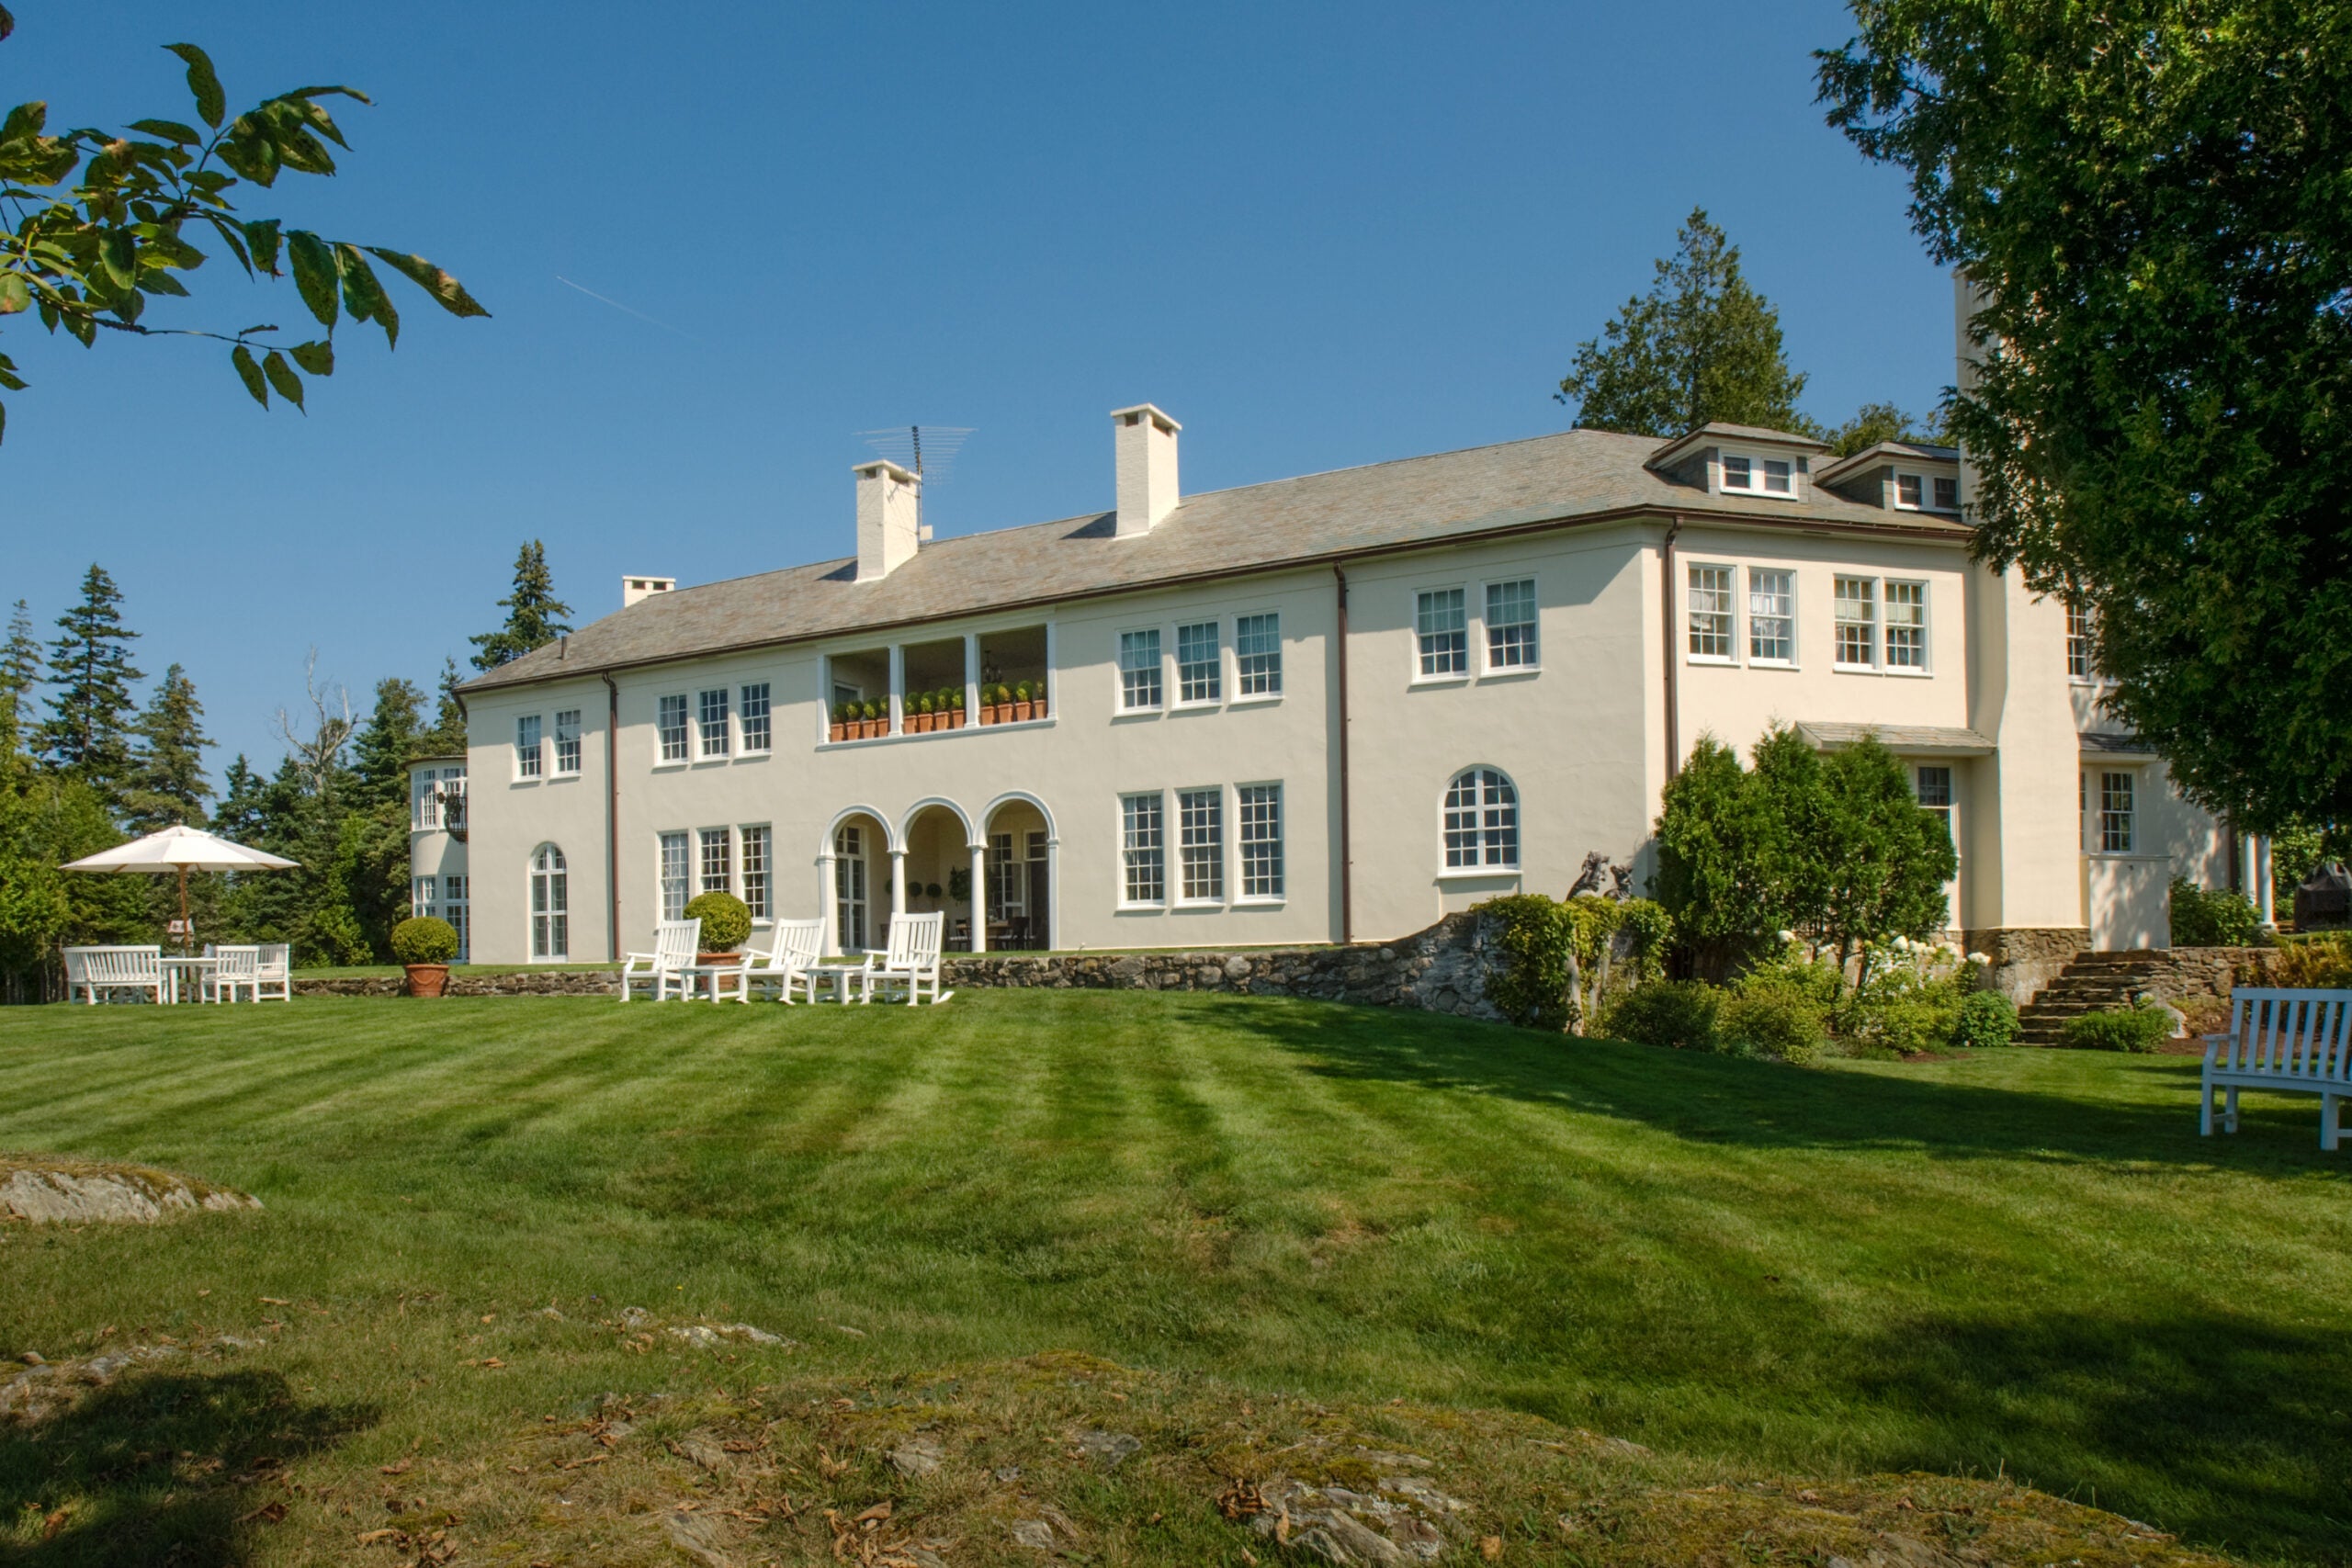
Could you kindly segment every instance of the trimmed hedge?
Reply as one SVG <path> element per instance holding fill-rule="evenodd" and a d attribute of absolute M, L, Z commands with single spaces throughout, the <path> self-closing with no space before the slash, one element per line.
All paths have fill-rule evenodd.
<path fill-rule="evenodd" d="M 684 918 L 701 919 L 700 945 L 706 952 L 733 952 L 750 936 L 753 921 L 747 905 L 735 896 L 722 891 L 711 891 L 696 896 L 683 908 Z"/>
<path fill-rule="evenodd" d="M 414 917 L 398 922 L 390 934 L 390 946 L 396 959 L 403 964 L 443 964 L 456 957 L 459 944 L 457 931 L 449 923 L 435 917 Z"/>

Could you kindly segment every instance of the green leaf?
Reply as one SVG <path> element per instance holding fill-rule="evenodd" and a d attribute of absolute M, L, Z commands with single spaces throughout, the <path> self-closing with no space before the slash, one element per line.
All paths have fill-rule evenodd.
<path fill-rule="evenodd" d="M 28 384 L 17 376 L 13 360 L 4 355 L 0 355 L 0 387 L 12 390 L 24 390 Z"/>
<path fill-rule="evenodd" d="M 17 314 L 28 309 L 30 303 L 30 292 L 24 277 L 17 272 L 0 273 L 0 314 Z"/>
<path fill-rule="evenodd" d="M 287 248 L 298 289 L 306 304 L 322 325 L 332 328 L 337 320 L 337 257 L 327 243 L 310 231 L 293 231 L 286 235 Z"/>
<path fill-rule="evenodd" d="M 452 314 L 460 317 L 488 317 L 490 313 L 473 299 L 452 275 L 419 255 L 400 254 L 381 247 L 368 246 L 367 251 L 422 288 Z"/>
<path fill-rule="evenodd" d="M 280 353 L 272 350 L 263 361 L 264 373 L 270 386 L 300 410 L 303 409 L 303 388 L 300 378 Z"/>
<path fill-rule="evenodd" d="M 97 237 L 99 262 L 116 291 L 129 290 L 136 281 L 138 267 L 137 239 L 129 230 L 110 229 L 100 231 Z"/>
<path fill-rule="evenodd" d="M 138 288 L 145 293 L 183 298 L 189 297 L 189 291 L 168 271 L 151 269 L 139 279 Z"/>
<path fill-rule="evenodd" d="M 324 340 L 315 340 L 293 345 L 288 351 L 294 362 L 304 371 L 318 377 L 331 376 L 334 369 L 334 352 L 332 343 Z"/>
<path fill-rule="evenodd" d="M 399 315 L 362 254 L 350 243 L 337 243 L 335 249 L 336 261 L 343 276 L 343 303 L 356 320 L 375 320 L 385 331 L 389 347 L 395 347 L 399 327 Z"/>
<path fill-rule="evenodd" d="M 225 219 L 207 214 L 204 220 L 210 224 L 249 276 L 254 274 L 253 261 L 242 227 Z"/>
<path fill-rule="evenodd" d="M 349 97 L 361 103 L 372 106 L 373 98 L 364 91 L 343 85 L 308 85 L 274 96 L 282 99 L 305 100 L 326 96 L 340 96 Z"/>
<path fill-rule="evenodd" d="M 130 129 L 184 146 L 199 144 L 203 139 L 200 133 L 180 122 L 149 118 L 130 122 Z"/>
<path fill-rule="evenodd" d="M 250 394 L 266 410 L 268 405 L 268 391 L 263 372 L 248 347 L 241 344 L 235 346 L 232 354 L 232 364 Z"/>
<path fill-rule="evenodd" d="M 218 129 L 225 115 L 225 95 L 209 56 L 202 49 L 193 44 L 182 43 L 164 46 L 187 63 L 188 85 L 196 100 L 199 116 L 207 126 Z"/>
<path fill-rule="evenodd" d="M 273 220 L 248 221 L 243 227 L 244 241 L 251 248 L 254 265 L 273 276 L 278 276 L 278 259 L 280 245 L 280 220 Z"/>
<path fill-rule="evenodd" d="M 45 123 L 46 102 L 35 101 L 15 106 L 0 124 L 0 143 L 38 136 Z"/>

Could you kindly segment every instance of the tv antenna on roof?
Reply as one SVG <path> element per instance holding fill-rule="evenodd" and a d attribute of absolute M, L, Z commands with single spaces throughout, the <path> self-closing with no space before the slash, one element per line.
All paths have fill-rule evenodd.
<path fill-rule="evenodd" d="M 914 423 L 903 428 L 897 427 L 857 433 L 879 455 L 914 472 L 919 481 L 933 480 L 944 482 L 951 477 L 956 456 L 976 427 L 923 426 Z M 929 483 L 918 482 L 917 507 L 919 531 L 922 529 L 922 510 Z"/>

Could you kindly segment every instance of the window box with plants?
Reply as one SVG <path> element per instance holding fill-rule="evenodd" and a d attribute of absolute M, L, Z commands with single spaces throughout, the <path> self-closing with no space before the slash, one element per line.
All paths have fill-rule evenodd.
<path fill-rule="evenodd" d="M 408 996 L 434 999 L 443 996 L 449 970 L 449 962 L 458 951 L 458 935 L 452 925 L 435 917 L 415 917 L 399 922 L 390 932 L 390 942 L 394 957 L 403 964 L 406 972 Z"/>

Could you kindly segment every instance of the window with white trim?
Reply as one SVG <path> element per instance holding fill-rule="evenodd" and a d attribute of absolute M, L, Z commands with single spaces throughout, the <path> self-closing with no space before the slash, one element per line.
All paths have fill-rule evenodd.
<path fill-rule="evenodd" d="M 730 693 L 725 688 L 702 691 L 699 694 L 699 731 L 700 755 L 705 758 L 723 757 L 729 754 L 730 745 L 729 716 Z"/>
<path fill-rule="evenodd" d="M 533 960 L 560 962 L 568 960 L 568 867 L 561 850 L 551 843 L 544 843 L 534 852 L 529 870 L 531 953 Z"/>
<path fill-rule="evenodd" d="M 1721 485 L 1724 490 L 1745 491 L 1754 489 L 1754 475 L 1752 460 L 1748 457 L 1725 454 L 1721 459 Z"/>
<path fill-rule="evenodd" d="M 2098 835 L 2102 853 L 2132 853 L 2135 845 L 2135 779 L 2132 772 L 2102 772 L 2100 778 Z"/>
<path fill-rule="evenodd" d="M 683 831 L 670 831 L 659 835 L 662 919 L 673 922 L 684 918 L 684 909 L 691 896 L 688 835 Z"/>
<path fill-rule="evenodd" d="M 1215 704 L 1222 698 L 1219 623 L 1213 621 L 1177 626 L 1179 704 Z"/>
<path fill-rule="evenodd" d="M 517 778 L 538 779 L 543 774 L 542 722 L 540 715 L 520 716 L 516 721 L 515 754 Z"/>
<path fill-rule="evenodd" d="M 688 699 L 684 694 L 660 696 L 657 706 L 657 728 L 660 760 L 664 762 L 684 761 L 689 758 Z"/>
<path fill-rule="evenodd" d="M 1247 697 L 1280 694 L 1283 689 L 1281 641 L 1278 613 L 1238 616 L 1234 626 L 1238 695 Z"/>
<path fill-rule="evenodd" d="M 1160 634 L 1157 628 L 1120 633 L 1121 707 L 1125 711 L 1146 711 L 1161 708 L 1163 700 Z"/>
<path fill-rule="evenodd" d="M 1938 476 L 1932 481 L 1935 510 L 1944 512 L 1956 513 L 1960 511 L 1959 479 L 1951 476 Z"/>
<path fill-rule="evenodd" d="M 746 683 L 741 688 L 739 716 L 741 750 L 745 754 L 764 753 L 772 750 L 772 712 L 769 682 Z"/>
<path fill-rule="evenodd" d="M 554 716 L 554 754 L 555 773 L 560 776 L 576 776 L 582 773 L 582 709 L 558 711 Z"/>
<path fill-rule="evenodd" d="M 458 939 L 457 962 L 465 962 L 469 955 L 469 877 L 464 874 L 451 874 L 443 877 L 440 894 L 440 915 L 455 931 Z"/>
<path fill-rule="evenodd" d="M 1758 458 L 1747 455 L 1724 454 L 1720 459 L 1720 486 L 1725 491 L 1793 497 L 1793 461 L 1786 458 Z"/>
<path fill-rule="evenodd" d="M 754 919 L 764 920 L 771 917 L 771 854 L 772 829 L 765 825 L 744 826 L 740 831 L 741 884 L 741 896 Z"/>
<path fill-rule="evenodd" d="M 1695 660 L 1730 660 L 1734 655 L 1734 569 L 1728 566 L 1692 564 L 1689 569 L 1689 656 Z"/>
<path fill-rule="evenodd" d="M 1883 584 L 1885 649 L 1885 665 L 1889 670 L 1927 671 L 1928 660 L 1928 584 L 1923 581 L 1888 581 Z"/>
<path fill-rule="evenodd" d="M 1464 592 L 1461 587 L 1420 592 L 1417 594 L 1416 623 L 1419 675 L 1424 678 L 1461 675 L 1468 673 L 1466 606 Z"/>
<path fill-rule="evenodd" d="M 1834 662 L 1840 667 L 1867 669 L 1875 667 L 1876 634 L 1876 583 L 1870 578 L 1838 576 L 1834 582 Z"/>
<path fill-rule="evenodd" d="M 1282 787 L 1278 783 L 1238 786 L 1236 790 L 1240 874 L 1239 897 L 1243 901 L 1279 900 L 1284 897 Z"/>
<path fill-rule="evenodd" d="M 416 918 L 433 917 L 436 914 L 437 894 L 437 877 L 424 874 L 414 879 L 412 913 Z"/>
<path fill-rule="evenodd" d="M 1898 509 L 1922 510 L 1924 496 L 1924 477 L 1918 474 L 1898 473 L 1895 477 L 1895 504 Z"/>
<path fill-rule="evenodd" d="M 1494 671 L 1533 668 L 1538 662 L 1538 623 L 1535 587 L 1532 578 L 1487 584 L 1485 592 L 1485 625 L 1487 670 Z"/>
<path fill-rule="evenodd" d="M 1165 901 L 1164 807 L 1161 795 L 1155 793 L 1122 795 L 1123 901 L 1128 904 L 1158 904 Z"/>
<path fill-rule="evenodd" d="M 1221 902 L 1224 897 L 1224 865 L 1223 800 L 1221 788 L 1178 791 L 1181 902 Z"/>
<path fill-rule="evenodd" d="M 1444 865 L 1448 869 L 1515 869 L 1519 863 L 1519 813 L 1515 785 L 1499 769 L 1472 768 L 1458 773 L 1450 783 L 1445 796 L 1443 817 Z"/>
<path fill-rule="evenodd" d="M 698 833 L 698 873 L 697 892 L 702 893 L 732 893 L 731 836 L 729 830 L 724 827 L 700 829 Z"/>
<path fill-rule="evenodd" d="M 440 796 L 436 783 L 436 770 L 424 768 L 415 774 L 413 786 L 414 807 L 413 820 L 416 828 L 423 830 L 437 830 L 441 825 Z"/>
<path fill-rule="evenodd" d="M 1770 664 L 1794 663 L 1795 573 L 1788 569 L 1748 569 L 1748 628 L 1749 658 L 1752 662 Z"/>
<path fill-rule="evenodd" d="M 2086 604 L 2070 604 L 2066 605 L 2066 655 L 2068 673 L 2073 680 L 2086 682 L 2096 679 L 2092 612 Z"/>
<path fill-rule="evenodd" d="M 1914 772 L 1916 799 L 1920 807 L 1935 815 L 1942 823 L 1949 837 L 1952 829 L 1953 792 L 1952 769 L 1946 765 L 1917 765 Z"/>

